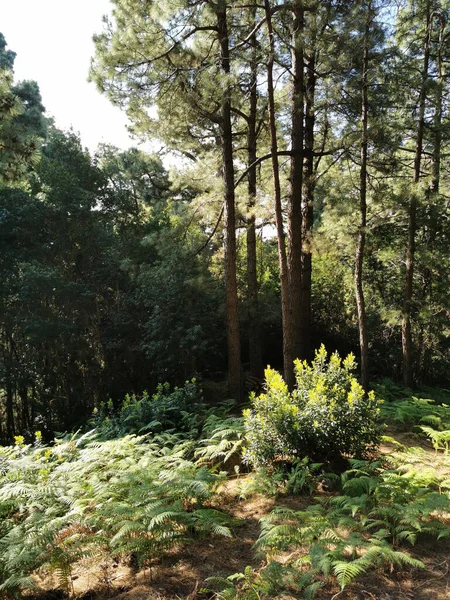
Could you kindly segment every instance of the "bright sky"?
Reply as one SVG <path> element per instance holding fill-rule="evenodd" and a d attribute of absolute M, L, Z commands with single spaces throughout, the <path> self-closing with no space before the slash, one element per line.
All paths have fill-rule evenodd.
<path fill-rule="evenodd" d="M 30 78 L 38 82 L 47 114 L 54 117 L 56 126 L 63 129 L 71 128 L 80 133 L 82 144 L 94 152 L 99 142 L 110 143 L 124 149 L 138 143 L 129 139 L 126 129 L 127 116 L 96 91 L 95 85 L 87 82 L 90 59 L 94 52 L 92 35 L 102 30 L 102 15 L 111 13 L 111 3 L 107 0 L 0 0 L 0 31 L 5 37 L 8 48 L 16 52 L 14 67 L 16 81 Z"/>

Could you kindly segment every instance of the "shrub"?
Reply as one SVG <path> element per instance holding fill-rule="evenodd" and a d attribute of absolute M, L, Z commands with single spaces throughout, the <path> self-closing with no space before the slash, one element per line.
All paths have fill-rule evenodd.
<path fill-rule="evenodd" d="M 314 360 L 310 366 L 305 362 L 295 361 L 296 386 L 293 392 L 289 392 L 287 386 L 279 373 L 269 368 L 266 371 L 266 393 L 252 399 L 252 408 L 244 411 L 247 444 L 246 459 L 257 467 L 272 465 L 280 461 L 292 462 L 297 458 L 307 457 L 316 461 L 332 461 L 343 456 L 363 458 L 375 450 L 379 444 L 381 432 L 378 403 L 372 391 L 367 395 L 351 373 L 356 365 L 352 353 L 343 362 L 337 353 L 333 354 L 328 363 L 326 350 L 323 345 L 316 353 Z"/>
<path fill-rule="evenodd" d="M 159 384 L 155 393 L 151 397 L 146 391 L 141 396 L 127 395 L 117 412 L 111 402 L 102 405 L 96 412 L 89 424 L 97 428 L 100 437 L 110 439 L 122 435 L 164 431 L 173 429 L 179 431 L 190 433 L 197 431 L 200 425 L 200 416 L 205 407 L 202 401 L 201 392 L 195 379 L 185 382 L 184 386 L 171 389 L 169 383 Z"/>

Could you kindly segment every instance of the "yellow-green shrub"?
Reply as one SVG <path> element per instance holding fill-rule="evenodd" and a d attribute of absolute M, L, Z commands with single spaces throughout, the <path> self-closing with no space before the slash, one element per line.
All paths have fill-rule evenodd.
<path fill-rule="evenodd" d="M 291 461 L 298 457 L 307 457 L 317 461 L 326 461 L 340 456 L 363 457 L 372 452 L 378 445 L 381 433 L 378 404 L 372 391 L 367 395 L 351 372 L 356 368 L 355 359 L 351 353 L 343 362 L 337 353 L 333 354 L 328 362 L 326 349 L 322 346 L 316 353 L 314 360 L 310 366 L 305 362 L 295 361 L 296 387 L 290 393 L 280 373 L 268 368 L 265 373 L 266 381 L 266 393 L 252 399 L 252 408 L 244 412 L 247 444 L 246 459 L 258 468 L 280 460 Z"/>

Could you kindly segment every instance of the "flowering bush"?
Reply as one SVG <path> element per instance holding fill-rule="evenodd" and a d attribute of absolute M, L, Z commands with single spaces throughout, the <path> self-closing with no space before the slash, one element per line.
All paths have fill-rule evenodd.
<path fill-rule="evenodd" d="M 290 462 L 297 458 L 307 457 L 316 461 L 327 461 L 344 456 L 362 458 L 375 450 L 379 443 L 381 432 L 378 403 L 372 391 L 366 396 L 362 387 L 351 373 L 357 367 L 352 353 L 343 361 L 336 352 L 327 360 L 327 352 L 322 344 L 311 365 L 297 360 L 295 364 L 296 387 L 290 393 L 280 373 L 268 368 L 265 373 L 265 393 L 252 399 L 252 408 L 244 411 L 247 444 L 246 459 L 257 467 L 267 466 L 281 460 Z"/>

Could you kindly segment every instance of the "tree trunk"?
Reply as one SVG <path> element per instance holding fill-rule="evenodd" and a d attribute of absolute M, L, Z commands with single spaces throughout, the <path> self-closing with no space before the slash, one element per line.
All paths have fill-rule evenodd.
<path fill-rule="evenodd" d="M 443 68 L 443 61 L 442 52 L 445 41 L 445 31 L 446 21 L 443 15 L 440 13 L 435 15 L 439 20 L 440 27 L 439 31 L 438 50 L 436 58 L 437 68 L 437 74 L 435 108 L 433 123 L 433 133 L 434 135 L 432 169 L 432 180 L 430 186 L 430 190 L 433 194 L 438 195 L 440 187 L 441 159 L 442 135 L 443 96 L 443 92 L 445 83 L 445 76 Z"/>
<path fill-rule="evenodd" d="M 440 189 L 441 169 L 442 135 L 443 95 L 445 81 L 442 52 L 445 42 L 446 19 L 444 14 L 435 10 L 430 18 L 439 20 L 439 31 L 438 46 L 435 60 L 437 75 L 434 92 L 435 96 L 433 100 L 434 110 L 432 133 L 433 146 L 432 151 L 431 180 L 427 192 L 427 201 L 436 211 Z M 418 343 L 419 356 L 418 361 L 418 367 L 420 383 L 426 381 L 429 368 L 429 360 L 431 353 L 429 348 L 424 348 L 425 331 L 422 326 Z M 438 216 L 433 216 L 428 225 L 424 241 L 431 252 L 436 250 L 434 246 L 436 239 L 437 229 L 440 225 Z M 425 297 L 431 305 L 433 292 L 433 267 L 427 266 L 423 275 L 425 282 L 423 288 Z"/>
<path fill-rule="evenodd" d="M 290 315 L 292 342 L 292 352 L 294 358 L 305 358 L 305 350 L 302 335 L 301 321 L 303 316 L 301 302 L 302 298 L 301 287 L 302 265 L 302 188 L 303 184 L 304 138 L 304 54 L 303 49 L 304 13 L 302 0 L 294 0 L 292 6 L 293 19 L 291 40 L 292 44 L 292 96 L 291 147 L 290 194 L 288 208 L 288 262 Z"/>
<path fill-rule="evenodd" d="M 250 103 L 249 110 L 247 144 L 248 148 L 248 163 L 249 167 L 248 178 L 248 196 L 247 243 L 247 273 L 249 328 L 249 349 L 250 371 L 251 375 L 257 378 L 263 378 L 263 367 L 261 345 L 261 325 L 259 313 L 258 298 L 256 229 L 256 217 L 255 210 L 257 187 L 257 168 L 254 164 L 257 159 L 257 110 L 258 98 L 257 89 L 258 57 L 256 33 L 251 36 L 250 42 L 251 48 L 251 67 L 249 91 L 249 97 Z M 251 26 L 254 27 L 256 19 L 256 9 L 253 9 L 252 22 Z"/>
<path fill-rule="evenodd" d="M 224 222 L 225 270 L 227 329 L 228 353 L 228 380 L 229 392 L 239 403 L 242 399 L 243 393 L 241 367 L 237 288 L 236 263 L 236 232 L 233 151 L 231 116 L 231 96 L 229 83 L 226 84 L 223 96 L 221 113 L 222 162 L 224 186 Z M 226 8 L 226 0 L 219 0 L 216 11 L 220 50 L 221 67 L 224 77 L 228 79 L 230 72 L 230 61 L 228 32 Z"/>
<path fill-rule="evenodd" d="M 14 413 L 14 397 L 12 385 L 10 380 L 8 380 L 6 386 L 6 423 L 7 437 L 10 443 L 13 439 L 15 434 Z"/>
<path fill-rule="evenodd" d="M 304 58 L 307 71 L 305 100 L 304 163 L 302 201 L 302 264 L 301 287 L 301 311 L 302 315 L 300 324 L 303 359 L 312 360 L 311 335 L 311 296 L 312 274 L 312 234 L 314 214 L 315 171 L 314 160 L 314 134 L 315 116 L 314 107 L 316 82 L 317 78 L 315 70 L 315 49 L 312 47 L 310 56 Z"/>
<path fill-rule="evenodd" d="M 361 371 L 361 380 L 364 390 L 367 394 L 369 389 L 368 360 L 368 340 L 365 301 L 363 286 L 363 272 L 364 252 L 366 240 L 367 212 L 367 169 L 368 147 L 368 79 L 369 57 L 369 35 L 371 19 L 371 0 L 367 6 L 367 13 L 365 27 L 361 85 L 361 116 L 360 171 L 360 222 L 356 249 L 354 279 L 359 331 Z"/>
<path fill-rule="evenodd" d="M 265 6 L 266 22 L 269 41 L 269 54 L 267 64 L 267 81 L 269 116 L 269 122 L 274 190 L 275 216 L 277 235 L 280 276 L 283 342 L 283 353 L 284 375 L 287 384 L 291 390 L 294 385 L 293 357 L 292 346 L 292 331 L 289 304 L 289 291 L 288 270 L 285 235 L 283 221 L 278 156 L 278 150 L 274 94 L 273 74 L 274 56 L 274 43 L 270 4 L 269 0 L 265 0 Z"/>
<path fill-rule="evenodd" d="M 426 11 L 426 31 L 424 43 L 424 54 L 421 86 L 419 96 L 419 108 L 413 180 L 413 190 L 411 196 L 408 213 L 408 233 L 406 257 L 406 269 L 402 316 L 402 339 L 403 361 L 403 381 L 405 386 L 413 387 L 413 348 L 411 324 L 415 247 L 415 240 L 417 225 L 418 192 L 423 144 L 426 97 L 426 88 L 429 72 L 430 15 L 431 11 L 429 0 Z"/>

